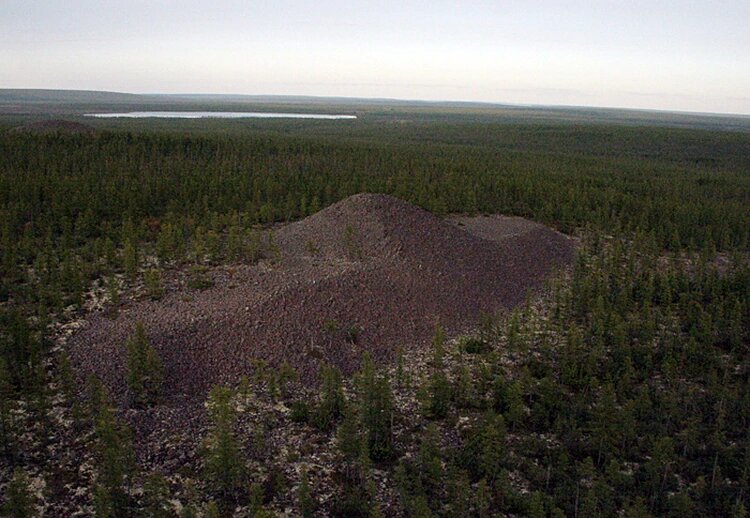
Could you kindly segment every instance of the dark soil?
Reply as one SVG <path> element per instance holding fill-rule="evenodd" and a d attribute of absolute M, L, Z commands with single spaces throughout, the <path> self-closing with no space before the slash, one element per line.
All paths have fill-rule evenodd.
<path fill-rule="evenodd" d="M 349 374 L 358 367 L 363 353 L 368 350 L 378 362 L 390 361 L 398 347 L 420 347 L 428 343 L 438 322 L 454 335 L 475 326 L 480 315 L 518 306 L 555 269 L 569 264 L 573 258 L 574 242 L 556 231 L 519 218 L 490 217 L 442 219 L 388 195 L 360 194 L 344 200 L 308 218 L 276 229 L 275 240 L 281 251 L 280 259 L 214 271 L 214 287 L 204 291 L 172 290 L 160 301 L 128 301 L 114 319 L 102 313 L 93 314 L 67 344 L 71 357 L 84 374 L 97 373 L 120 402 L 125 397 L 125 341 L 140 320 L 166 366 L 165 401 L 171 409 L 197 407 L 213 383 L 236 383 L 242 375 L 253 374 L 253 359 L 263 359 L 274 365 L 285 361 L 297 368 L 305 381 L 313 381 L 320 365 L 328 361 Z"/>

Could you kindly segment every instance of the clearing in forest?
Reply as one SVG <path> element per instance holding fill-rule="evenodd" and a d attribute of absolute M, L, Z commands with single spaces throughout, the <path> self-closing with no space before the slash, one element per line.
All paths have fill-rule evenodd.
<path fill-rule="evenodd" d="M 377 361 L 389 361 L 398 347 L 419 347 L 429 341 L 438 322 L 452 335 L 474 327 L 482 313 L 492 313 L 517 306 L 555 269 L 569 265 L 575 252 L 571 239 L 546 227 L 520 218 L 493 216 L 441 218 L 389 195 L 361 194 L 346 199 L 302 220 L 274 230 L 275 259 L 213 270 L 214 287 L 201 291 L 184 289 L 170 290 L 161 300 L 128 300 L 114 318 L 103 313 L 92 314 L 68 345 L 71 358 L 84 374 L 94 373 L 102 379 L 115 397 L 122 401 L 125 394 L 126 339 L 133 334 L 136 323 L 142 321 L 149 339 L 165 365 L 164 400 L 170 402 L 204 400 L 208 388 L 215 383 L 236 383 L 242 375 L 251 375 L 256 358 L 277 365 L 284 361 L 296 368 L 304 379 L 312 379 L 321 365 L 329 362 L 349 374 L 358 367 L 363 353 L 368 350 Z"/>

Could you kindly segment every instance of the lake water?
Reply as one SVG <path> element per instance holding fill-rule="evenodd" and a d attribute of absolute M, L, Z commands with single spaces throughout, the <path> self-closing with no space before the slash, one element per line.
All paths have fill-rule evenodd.
<path fill-rule="evenodd" d="M 356 115 L 332 114 L 296 113 L 256 112 L 211 112 L 189 111 L 184 112 L 180 111 L 135 111 L 137 112 L 114 113 L 98 113 L 84 114 L 87 116 L 101 118 L 169 118 L 188 119 L 211 118 L 237 119 L 242 118 L 276 118 L 299 119 L 321 119 L 326 120 L 357 119 Z"/>

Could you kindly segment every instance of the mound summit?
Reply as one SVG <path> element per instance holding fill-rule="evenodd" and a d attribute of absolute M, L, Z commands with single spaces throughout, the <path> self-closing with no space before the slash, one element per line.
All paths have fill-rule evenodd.
<path fill-rule="evenodd" d="M 115 319 L 95 313 L 69 342 L 71 358 L 85 372 L 99 375 L 117 397 L 125 394 L 125 342 L 137 322 L 142 321 L 153 345 L 158 349 L 166 368 L 165 390 L 168 400 L 205 398 L 205 392 L 213 383 L 236 383 L 242 375 L 253 373 L 253 359 L 263 359 L 275 365 L 285 361 L 297 368 L 304 378 L 312 379 L 322 363 L 332 363 L 348 373 L 356 369 L 365 350 L 378 361 L 390 361 L 398 347 L 420 347 L 428 343 L 438 322 L 453 334 L 475 326 L 482 312 L 492 312 L 516 306 L 555 269 L 571 263 L 574 247 L 570 239 L 544 226 L 518 218 L 488 217 L 443 219 L 389 195 L 361 194 L 350 197 L 300 221 L 283 226 L 274 233 L 281 254 L 278 262 L 242 266 L 215 275 L 215 286 L 202 292 L 172 291 L 159 301 L 135 301 L 126 304 Z"/>

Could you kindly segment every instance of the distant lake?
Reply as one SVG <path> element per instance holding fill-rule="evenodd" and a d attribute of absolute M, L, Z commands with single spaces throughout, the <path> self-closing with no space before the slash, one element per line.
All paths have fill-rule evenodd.
<path fill-rule="evenodd" d="M 224 112 L 178 111 L 135 111 L 137 112 L 113 113 L 98 113 L 86 114 L 84 116 L 102 118 L 169 118 L 188 119 L 211 118 L 237 119 L 242 118 L 277 118 L 300 119 L 322 119 L 327 120 L 350 119 L 357 119 L 356 115 L 330 114 L 298 113 L 254 112 Z"/>

